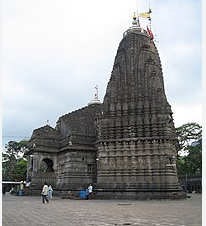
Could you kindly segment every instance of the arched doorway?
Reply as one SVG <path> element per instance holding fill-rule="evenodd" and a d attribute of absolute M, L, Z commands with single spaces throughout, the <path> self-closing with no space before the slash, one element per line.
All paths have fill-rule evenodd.
<path fill-rule="evenodd" d="M 41 163 L 40 168 L 42 172 L 54 172 L 53 165 L 54 165 L 52 160 L 48 158 L 44 158 Z"/>

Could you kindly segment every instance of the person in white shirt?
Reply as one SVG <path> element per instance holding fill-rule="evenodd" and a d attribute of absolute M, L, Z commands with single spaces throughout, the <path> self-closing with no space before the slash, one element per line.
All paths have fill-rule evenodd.
<path fill-rule="evenodd" d="M 48 193 L 47 197 L 48 199 L 52 199 L 52 196 L 53 190 L 51 185 L 49 185 L 48 189 Z"/>
<path fill-rule="evenodd" d="M 91 199 L 93 194 L 93 188 L 91 184 L 90 184 L 88 188 L 89 197 L 87 198 Z"/>
<path fill-rule="evenodd" d="M 43 204 L 45 201 L 45 199 L 48 204 L 49 202 L 48 198 L 47 200 L 48 190 L 48 186 L 46 182 L 45 182 L 43 187 L 42 190 L 42 194 L 41 192 L 42 196 L 42 200 Z"/>

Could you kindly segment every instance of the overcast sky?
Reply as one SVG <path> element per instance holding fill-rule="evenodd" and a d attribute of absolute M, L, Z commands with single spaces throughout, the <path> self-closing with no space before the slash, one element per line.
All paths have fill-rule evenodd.
<path fill-rule="evenodd" d="M 196 122 L 202 126 L 202 0 L 196 0 L 86 0 L 2 0 L 2 147 L 10 140 L 18 141 L 25 138 L 29 139 L 34 129 L 42 127 L 49 121 L 50 125 L 54 128 L 59 117 L 70 112 L 86 106 L 94 96 L 96 84 L 99 88 L 99 100 L 103 100 L 119 44 L 123 37 L 123 33 L 132 25 L 132 19 L 134 11 L 143 12 L 147 11 L 150 3 L 152 10 L 152 29 L 155 36 L 155 43 L 159 52 L 162 65 L 166 94 L 168 101 L 172 108 L 175 128 L 189 122 Z M 140 19 L 141 27 L 146 28 L 147 19 Z"/>

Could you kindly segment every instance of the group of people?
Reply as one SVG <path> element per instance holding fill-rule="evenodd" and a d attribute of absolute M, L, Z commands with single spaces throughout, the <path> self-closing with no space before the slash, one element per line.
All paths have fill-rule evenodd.
<path fill-rule="evenodd" d="M 48 186 L 46 182 L 45 182 L 43 187 L 42 190 L 41 195 L 42 193 L 42 202 L 45 203 L 45 200 L 48 204 L 50 202 L 48 201 L 52 199 L 52 196 L 53 190 L 51 185 Z M 91 199 L 93 195 L 93 187 L 91 183 L 88 188 L 86 190 L 86 199 Z"/>
<path fill-rule="evenodd" d="M 48 204 L 50 202 L 48 201 L 52 199 L 52 196 L 53 190 L 51 185 L 48 186 L 46 182 L 45 182 L 43 187 L 42 190 L 41 195 L 42 193 L 42 202 L 45 203 L 45 200 Z"/>

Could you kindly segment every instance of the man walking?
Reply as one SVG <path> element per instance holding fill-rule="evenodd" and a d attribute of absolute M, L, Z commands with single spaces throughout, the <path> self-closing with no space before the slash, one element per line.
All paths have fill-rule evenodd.
<path fill-rule="evenodd" d="M 91 183 L 88 188 L 88 194 L 89 192 L 88 197 L 89 195 L 88 199 L 91 199 L 93 194 L 93 188 Z"/>
<path fill-rule="evenodd" d="M 42 193 L 42 199 L 43 203 L 45 203 L 45 199 L 48 204 L 49 202 L 48 198 L 47 200 L 48 190 L 48 186 L 46 182 L 45 181 L 42 191 L 41 195 Z"/>

